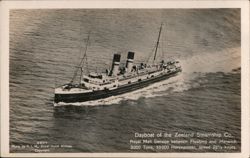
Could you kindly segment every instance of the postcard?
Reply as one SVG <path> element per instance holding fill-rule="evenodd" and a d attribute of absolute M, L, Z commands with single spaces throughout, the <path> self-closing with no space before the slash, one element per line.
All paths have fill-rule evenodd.
<path fill-rule="evenodd" d="M 1 142 L 1 156 L 6 157 L 240 157 L 245 158 L 249 157 L 249 25 L 249 1 L 100 1 L 2 1 L 1 6 Z"/>

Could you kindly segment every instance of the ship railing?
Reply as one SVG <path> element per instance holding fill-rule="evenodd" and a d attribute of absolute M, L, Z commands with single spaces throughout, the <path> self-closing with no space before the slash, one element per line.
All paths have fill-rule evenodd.
<path fill-rule="evenodd" d="M 68 83 L 70 84 L 65 84 L 57 88 L 61 88 L 63 90 L 69 90 L 77 88 L 83 89 L 87 89 L 88 88 L 84 85 L 86 84 L 80 83 L 81 84 L 76 84 Z"/>

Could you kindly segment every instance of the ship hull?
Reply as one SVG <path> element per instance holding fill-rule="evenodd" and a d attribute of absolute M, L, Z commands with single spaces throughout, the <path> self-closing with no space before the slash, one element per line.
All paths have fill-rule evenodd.
<path fill-rule="evenodd" d="M 177 71 L 166 74 L 152 78 L 151 78 L 133 83 L 118 87 L 118 88 L 111 90 L 102 90 L 85 93 L 64 94 L 55 94 L 55 98 L 54 102 L 57 103 L 63 102 L 66 103 L 70 103 L 83 102 L 90 101 L 107 98 L 113 96 L 115 96 L 130 92 L 146 87 L 154 83 L 176 76 L 181 70 L 182 69 L 177 70 Z"/>

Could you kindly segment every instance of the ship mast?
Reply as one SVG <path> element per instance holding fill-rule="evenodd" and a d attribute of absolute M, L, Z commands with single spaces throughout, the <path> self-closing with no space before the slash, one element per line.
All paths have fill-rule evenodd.
<path fill-rule="evenodd" d="M 156 46 L 154 57 L 154 61 L 155 61 L 158 48 L 159 44 L 160 37 L 162 29 L 162 24 L 163 26 L 162 22 L 161 25 L 158 37 L 157 41 Z"/>
<path fill-rule="evenodd" d="M 87 63 L 87 51 L 89 40 L 89 36 L 91 35 L 88 34 L 87 42 L 85 47 L 85 51 L 80 63 L 77 67 L 77 68 L 71 81 L 72 84 L 75 79 L 77 75 L 78 70 L 79 68 L 81 72 L 80 81 L 81 83 L 83 68 L 82 69 L 84 60 L 85 58 L 86 62 L 86 65 Z M 88 65 L 87 64 L 87 69 L 88 69 Z"/>

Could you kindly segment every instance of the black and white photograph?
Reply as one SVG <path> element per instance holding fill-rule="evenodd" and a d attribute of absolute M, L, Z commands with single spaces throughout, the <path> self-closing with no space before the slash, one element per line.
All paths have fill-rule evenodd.
<path fill-rule="evenodd" d="M 238 7 L 190 8 L 169 8 L 165 7 L 157 8 L 88 8 L 81 7 L 77 8 L 9 8 L 9 44 L 8 55 L 9 67 L 8 71 L 9 79 L 8 83 L 9 93 L 9 125 L 8 146 L 10 154 L 79 153 L 131 153 L 157 154 L 168 153 L 218 153 L 233 154 L 242 152 L 243 137 L 242 133 L 243 125 L 242 115 L 244 106 L 242 100 L 242 31 L 242 9 Z"/>

